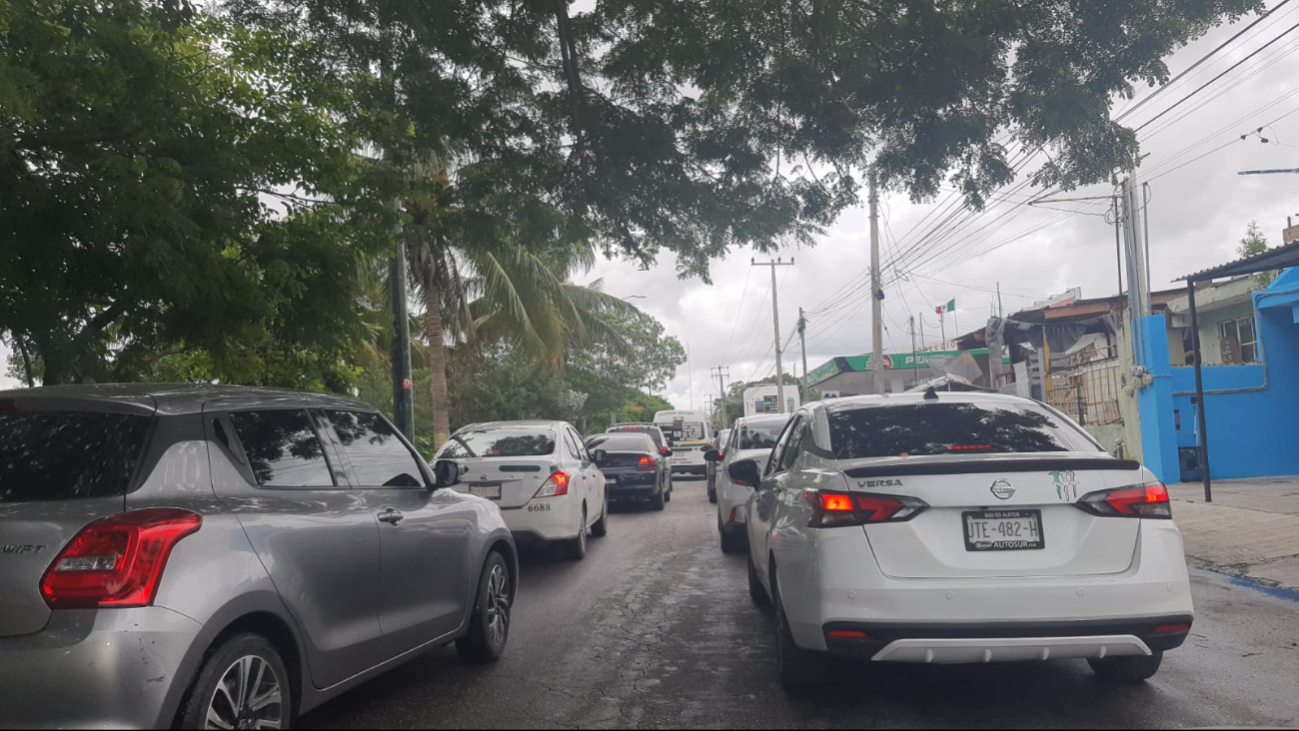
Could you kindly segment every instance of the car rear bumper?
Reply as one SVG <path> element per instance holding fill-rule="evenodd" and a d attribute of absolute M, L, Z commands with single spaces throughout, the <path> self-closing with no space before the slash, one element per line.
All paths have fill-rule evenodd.
<path fill-rule="evenodd" d="M 963 639 L 997 637 L 1060 637 L 1132 635 L 1146 641 L 1150 624 L 1176 617 L 1189 624 L 1194 612 L 1180 534 L 1170 522 L 1143 529 L 1130 567 L 1124 572 L 1104 575 L 910 579 L 886 577 L 872 559 L 864 533 L 847 529 L 823 530 L 811 551 L 801 555 L 776 544 L 781 597 L 796 643 L 805 649 L 828 650 L 826 627 L 887 628 L 918 628 L 925 631 L 871 637 L 875 639 Z M 1182 637 L 1171 645 L 1159 644 L 1148 649 L 1170 649 L 1181 644 Z M 994 630 L 993 634 L 970 635 L 973 630 Z M 1085 633 L 1069 628 L 1081 626 L 1090 628 Z M 1043 635 L 1042 627 L 1055 628 Z"/>
<path fill-rule="evenodd" d="M 705 475 L 706 471 L 706 465 L 678 465 L 674 464 L 672 468 L 672 474 L 679 474 Z"/>
<path fill-rule="evenodd" d="M 502 515 L 516 542 L 521 543 L 567 540 L 577 537 L 578 526 L 581 521 L 581 502 L 571 494 L 567 496 L 534 499 L 527 505 L 521 507 L 502 510 Z"/>
<path fill-rule="evenodd" d="M 1154 652 L 1175 649 L 1184 643 L 1193 620 L 1191 615 L 1171 615 L 1144 619 L 1072 622 L 968 623 L 932 624 L 896 624 L 833 622 L 823 627 L 826 650 L 835 655 L 892 662 L 946 664 L 969 664 L 1059 659 L 1103 659 L 1107 657 L 1148 656 Z"/>
<path fill-rule="evenodd" d="M 170 728 L 179 696 L 191 678 L 177 678 L 182 659 L 203 628 L 199 623 L 173 611 L 159 607 L 108 610 L 65 610 L 54 613 L 48 626 L 37 634 L 0 638 L 0 684 L 4 698 L 0 715 L 0 728 Z"/>

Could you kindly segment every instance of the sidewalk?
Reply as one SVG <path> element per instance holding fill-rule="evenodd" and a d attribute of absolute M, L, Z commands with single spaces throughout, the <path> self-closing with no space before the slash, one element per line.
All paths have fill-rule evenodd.
<path fill-rule="evenodd" d="M 1188 483 L 1170 487 L 1174 518 L 1184 535 L 1186 554 L 1193 562 L 1208 568 L 1290 588 L 1299 588 L 1299 477 L 1214 481 L 1212 485 L 1213 503 L 1204 503 L 1202 483 Z"/>

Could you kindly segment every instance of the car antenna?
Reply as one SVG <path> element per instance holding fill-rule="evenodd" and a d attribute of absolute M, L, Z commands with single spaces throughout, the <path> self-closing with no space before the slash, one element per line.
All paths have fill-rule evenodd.
<path fill-rule="evenodd" d="M 938 400 L 938 395 L 935 388 L 931 385 L 925 392 L 924 396 L 924 400 Z"/>

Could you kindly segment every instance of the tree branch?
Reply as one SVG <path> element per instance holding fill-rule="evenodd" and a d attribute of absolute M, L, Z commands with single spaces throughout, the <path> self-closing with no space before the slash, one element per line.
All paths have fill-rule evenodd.
<path fill-rule="evenodd" d="M 28 387 L 34 387 L 34 371 L 30 356 L 24 340 L 20 335 L 15 334 L 14 339 L 22 359 L 24 367 L 25 380 Z"/>

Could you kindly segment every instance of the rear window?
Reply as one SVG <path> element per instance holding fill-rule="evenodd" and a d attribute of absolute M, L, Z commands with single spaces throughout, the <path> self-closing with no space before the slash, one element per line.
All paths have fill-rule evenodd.
<path fill-rule="evenodd" d="M 79 412 L 28 412 L 0 410 L 0 503 L 39 501 L 64 501 L 124 495 L 143 450 L 151 417 L 124 414 Z"/>
<path fill-rule="evenodd" d="M 334 486 L 334 482 L 319 438 L 310 419 L 305 411 L 293 410 L 272 410 L 268 411 L 234 412 L 229 415 L 248 458 L 258 485 L 268 487 L 311 487 Z"/>
<path fill-rule="evenodd" d="M 635 432 L 644 434 L 650 438 L 657 446 L 664 446 L 662 441 L 661 432 L 657 427 L 641 426 L 621 426 L 610 428 L 607 433 L 628 432 Z"/>
<path fill-rule="evenodd" d="M 654 450 L 655 446 L 652 440 L 643 434 L 604 434 L 591 437 L 587 440 L 587 447 L 591 450 L 601 449 L 607 451 L 649 452 Z"/>
<path fill-rule="evenodd" d="M 657 425 L 666 435 L 670 443 L 674 443 L 678 441 L 704 441 L 706 437 L 706 426 L 704 422 L 694 421 L 675 420 L 670 423 L 665 423 Z"/>
<path fill-rule="evenodd" d="M 344 411 L 327 411 L 328 416 L 353 468 L 358 484 L 362 486 L 405 487 L 418 487 L 424 485 L 419 466 L 411 452 L 400 439 L 391 425 L 377 413 L 368 413 Z"/>
<path fill-rule="evenodd" d="M 1075 428 L 1036 404 L 1002 404 L 938 403 L 934 404 L 873 407 L 831 412 L 829 418 L 831 449 L 836 459 L 951 454 L 1059 452 L 1064 451 L 1097 452 L 1098 448 Z"/>
<path fill-rule="evenodd" d="M 764 423 L 745 424 L 741 431 L 739 449 L 743 450 L 756 449 L 772 449 L 788 421 L 784 420 Z"/>
<path fill-rule="evenodd" d="M 499 428 L 462 431 L 451 437 L 437 457 L 441 459 L 461 459 L 465 458 L 549 456 L 555 452 L 556 436 L 552 430 L 543 428 L 503 427 Z"/>

